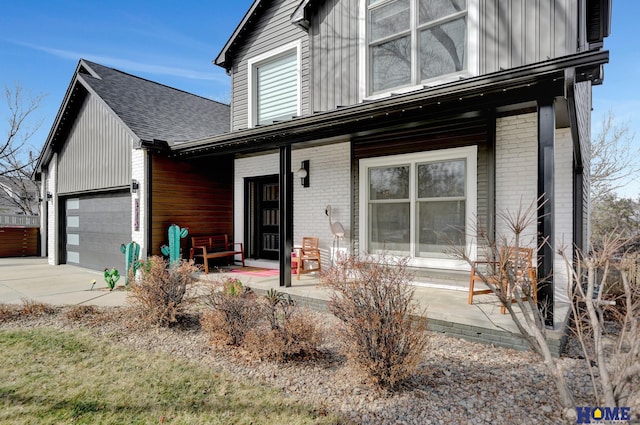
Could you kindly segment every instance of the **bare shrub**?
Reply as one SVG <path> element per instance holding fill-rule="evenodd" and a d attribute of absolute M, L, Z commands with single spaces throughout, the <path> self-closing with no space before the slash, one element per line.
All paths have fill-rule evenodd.
<path fill-rule="evenodd" d="M 29 299 L 23 298 L 20 305 L 8 304 L 0 304 L 0 322 L 5 322 L 17 320 L 24 317 L 31 316 L 41 316 L 54 314 L 56 311 L 54 307 L 48 304 Z"/>
<path fill-rule="evenodd" d="M 257 301 L 254 293 L 248 288 L 243 287 L 239 279 L 225 277 L 213 282 L 208 291 L 203 297 L 204 302 L 211 310 L 204 313 L 201 319 L 202 329 L 207 332 L 211 340 L 225 344 L 237 346 L 241 345 L 247 332 L 256 324 L 259 316 Z"/>
<path fill-rule="evenodd" d="M 169 267 L 167 262 L 160 257 L 152 256 L 142 265 L 140 277 L 131 284 L 131 294 L 134 304 L 138 305 L 142 320 L 148 324 L 163 326 L 168 326 L 178 321 L 177 317 L 182 311 L 186 300 L 187 290 L 192 286 L 196 279 L 194 275 L 199 269 L 192 261 L 182 261 Z"/>
<path fill-rule="evenodd" d="M 299 360 L 317 357 L 319 353 L 318 347 L 324 342 L 324 334 L 314 319 L 310 311 L 297 305 L 289 295 L 271 289 L 261 299 L 259 304 L 263 323 L 248 332 L 245 336 L 244 345 L 247 350 L 261 357 L 283 362 L 293 360 Z"/>
<path fill-rule="evenodd" d="M 74 322 L 78 322 L 95 316 L 100 313 L 97 308 L 91 305 L 78 305 L 72 307 L 66 312 L 66 316 L 67 320 Z"/>
<path fill-rule="evenodd" d="M 628 406 L 640 401 L 640 321 L 640 285 L 636 279 L 629 279 L 629 275 L 635 273 L 636 258 L 626 252 L 620 255 L 619 251 L 626 241 L 616 237 L 604 237 L 598 248 L 578 258 L 578 267 L 572 271 L 573 283 L 570 294 L 575 301 L 572 305 L 574 318 L 573 327 L 580 345 L 591 376 L 594 398 L 594 405 L 619 406 Z"/>
<path fill-rule="evenodd" d="M 25 298 L 21 300 L 21 310 L 23 315 L 30 316 L 35 316 L 50 315 L 55 313 L 55 308 L 48 304 Z"/>
<path fill-rule="evenodd" d="M 19 312 L 16 305 L 4 304 L 0 304 L 0 323 L 12 321 L 19 317 Z"/>
<path fill-rule="evenodd" d="M 413 298 L 414 290 L 410 283 L 413 277 L 407 270 L 408 258 L 394 259 L 387 255 L 358 257 L 354 256 L 341 256 L 323 278 L 323 285 L 334 291 L 329 303 L 329 309 L 343 324 L 339 333 L 342 348 L 346 356 L 350 359 L 378 385 L 388 389 L 396 389 L 405 380 L 416 372 L 427 344 L 426 327 L 426 318 L 418 316 Z"/>

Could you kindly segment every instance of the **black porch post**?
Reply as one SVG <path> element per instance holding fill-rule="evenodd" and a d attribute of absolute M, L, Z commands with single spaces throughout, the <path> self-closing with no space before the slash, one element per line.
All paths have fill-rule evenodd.
<path fill-rule="evenodd" d="M 279 185 L 280 189 L 279 206 L 280 213 L 279 222 L 279 286 L 291 287 L 291 257 L 293 233 L 293 180 L 291 172 L 291 145 L 280 147 L 279 166 Z"/>
<path fill-rule="evenodd" d="M 554 323 L 554 280 L 553 273 L 554 251 L 554 157 L 555 133 L 555 114 L 553 97 L 538 101 L 538 179 L 537 189 L 538 199 L 538 251 L 537 255 L 538 261 L 538 303 L 545 313 L 545 325 L 552 328 Z"/>

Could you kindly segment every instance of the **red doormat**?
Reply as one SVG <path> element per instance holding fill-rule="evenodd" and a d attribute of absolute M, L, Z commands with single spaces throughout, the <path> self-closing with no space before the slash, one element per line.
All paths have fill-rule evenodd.
<path fill-rule="evenodd" d="M 251 276 L 261 277 L 265 277 L 278 276 L 279 274 L 279 270 L 261 268 L 253 267 L 246 267 L 242 269 L 232 269 L 229 273 L 234 273 L 246 275 Z"/>

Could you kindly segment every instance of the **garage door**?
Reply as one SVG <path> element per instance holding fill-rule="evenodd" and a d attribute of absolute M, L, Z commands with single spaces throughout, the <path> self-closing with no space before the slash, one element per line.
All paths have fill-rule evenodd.
<path fill-rule="evenodd" d="M 128 192 L 66 198 L 64 202 L 64 217 L 65 221 L 63 240 L 65 257 L 63 262 L 102 271 L 106 268 L 116 267 L 122 272 L 124 261 L 124 257 L 120 250 L 120 245 L 131 241 L 131 196 Z"/>

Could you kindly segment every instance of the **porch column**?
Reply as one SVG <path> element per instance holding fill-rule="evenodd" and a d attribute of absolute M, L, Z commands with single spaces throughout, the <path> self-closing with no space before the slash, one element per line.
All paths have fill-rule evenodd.
<path fill-rule="evenodd" d="M 291 254 L 293 243 L 293 180 L 291 170 L 291 145 L 280 147 L 279 166 L 279 185 L 280 189 L 279 206 L 280 215 L 279 218 L 279 286 L 291 287 Z"/>
<path fill-rule="evenodd" d="M 538 262 L 537 270 L 538 282 L 538 305 L 545 313 L 545 325 L 552 329 L 554 324 L 554 286 L 553 269 L 555 245 L 554 236 L 554 158 L 555 132 L 555 111 L 552 97 L 538 101 L 538 171 L 537 184 L 538 206 L 538 250 L 537 254 Z"/>

